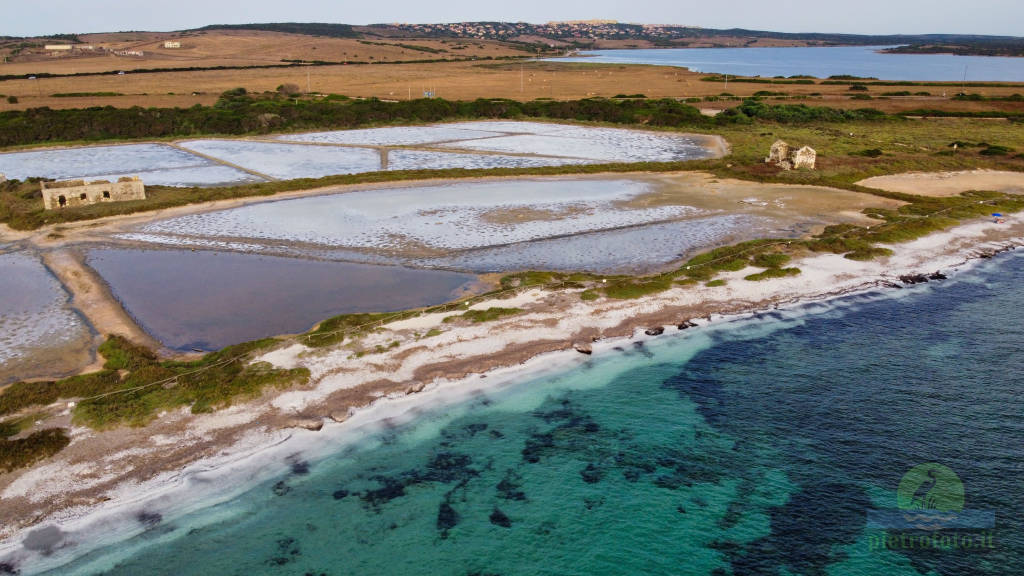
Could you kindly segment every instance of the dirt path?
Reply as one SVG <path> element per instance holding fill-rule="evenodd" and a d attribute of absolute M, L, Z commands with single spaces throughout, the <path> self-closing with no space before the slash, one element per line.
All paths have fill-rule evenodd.
<path fill-rule="evenodd" d="M 161 349 L 162 345 L 143 331 L 120 305 L 111 293 L 105 283 L 85 263 L 81 254 L 69 249 L 43 252 L 41 256 L 44 263 L 72 295 L 71 304 L 83 315 L 96 331 L 102 335 L 118 334 L 128 338 L 131 342 L 157 350 Z"/>

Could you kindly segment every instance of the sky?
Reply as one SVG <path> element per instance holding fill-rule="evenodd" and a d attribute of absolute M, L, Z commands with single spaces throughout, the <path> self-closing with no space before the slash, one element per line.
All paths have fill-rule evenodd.
<path fill-rule="evenodd" d="M 80 0 L 3 0 L 0 35 L 15 36 L 136 30 L 173 31 L 215 24 L 266 22 L 325 22 L 359 24 L 392 22 L 425 23 L 469 21 L 521 21 L 539 23 L 555 20 L 612 19 L 625 22 L 677 24 L 716 28 L 742 28 L 789 32 L 821 32 L 875 34 L 959 33 L 964 34 L 1024 35 L 1024 1 L 1018 0 L 671 0 L 518 0 L 511 2 L 488 0 L 392 0 L 386 3 L 345 0 L 174 0 L 170 1 Z"/>

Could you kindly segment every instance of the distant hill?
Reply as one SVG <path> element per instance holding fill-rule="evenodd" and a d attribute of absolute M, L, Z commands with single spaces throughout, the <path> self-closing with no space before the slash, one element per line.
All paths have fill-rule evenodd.
<path fill-rule="evenodd" d="M 356 38 L 362 36 L 353 30 L 353 26 L 345 24 L 327 23 L 256 23 L 253 24 L 212 25 L 197 29 L 196 31 L 223 30 L 255 30 L 339 38 Z"/>
<path fill-rule="evenodd" d="M 548 41 L 572 48 L 633 47 L 689 47 L 771 45 L 763 41 L 775 41 L 784 45 L 878 45 L 901 46 L 893 52 L 917 53 L 938 52 L 1002 56 L 1024 56 L 1024 37 L 945 34 L 909 35 L 872 35 L 817 33 L 790 33 L 742 29 L 714 29 L 674 25 L 633 24 L 603 21 L 536 24 L 517 22 L 468 22 L 437 24 L 376 24 L 365 26 L 328 23 L 260 23 L 237 25 L 211 25 L 197 30 L 257 30 L 337 38 L 402 37 L 471 39 L 536 44 Z M 644 45 L 622 45 L 631 41 L 640 42 Z"/>
<path fill-rule="evenodd" d="M 466 22 L 435 24 L 389 24 L 353 25 L 338 23 L 278 23 L 216 24 L 183 32 L 206 32 L 218 30 L 262 31 L 341 39 L 443 39 L 499 41 L 516 50 L 541 51 L 569 49 L 692 47 L 884 45 L 899 47 L 889 50 L 895 53 L 947 53 L 990 56 L 1024 56 L 1024 37 L 947 34 L 904 35 L 869 35 L 822 33 L 791 33 L 744 29 L 714 29 L 677 25 L 636 24 L 607 21 L 575 21 L 538 24 L 519 22 Z M 78 42 L 77 35 L 49 35 L 47 39 Z M 17 38 L 0 38 L 0 48 L 4 44 L 13 48 L 15 42 L 28 40 Z"/>

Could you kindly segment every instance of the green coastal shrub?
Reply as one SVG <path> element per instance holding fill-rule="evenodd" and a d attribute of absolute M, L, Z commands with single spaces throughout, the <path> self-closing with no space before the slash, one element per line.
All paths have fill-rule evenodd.
<path fill-rule="evenodd" d="M 844 255 L 845 258 L 856 261 L 869 261 L 879 257 L 883 257 L 892 255 L 893 251 L 887 248 L 879 247 L 869 247 L 855 250 Z"/>
<path fill-rule="evenodd" d="M 493 321 L 505 317 L 519 314 L 524 310 L 516 308 L 491 307 L 484 310 L 470 310 L 460 315 L 450 316 L 444 318 L 443 322 L 447 323 L 455 321 L 459 319 L 465 319 L 473 323 L 479 323 Z"/>
<path fill-rule="evenodd" d="M 752 260 L 754 266 L 764 268 L 778 268 L 790 261 L 791 257 L 786 254 L 774 252 L 768 252 L 764 253 L 758 254 Z"/>
<path fill-rule="evenodd" d="M 623 279 L 608 284 L 604 289 L 605 295 L 610 298 L 623 300 L 628 299 L 634 299 L 662 292 L 672 287 L 674 278 L 670 275 L 664 275 L 652 278 L 628 279 Z"/>
<path fill-rule="evenodd" d="M 281 370 L 270 367 L 250 364 L 253 354 L 276 344 L 278 340 L 268 339 L 231 346 L 193 361 L 159 361 L 150 350 L 133 345 L 120 336 L 111 336 L 99 349 L 108 360 L 102 371 L 50 382 L 14 383 L 0 395 L 0 415 L 12 413 L 33 406 L 44 406 L 63 399 L 80 399 L 72 414 L 74 422 L 95 428 L 106 428 L 125 424 L 136 426 L 145 425 L 157 412 L 187 406 L 197 413 L 228 406 L 236 399 L 256 397 L 266 386 L 285 387 L 303 383 L 310 377 L 307 369 Z"/>
<path fill-rule="evenodd" d="M 8 472 L 30 466 L 61 451 L 71 442 L 64 429 L 54 428 L 35 432 L 27 437 L 14 440 L 0 439 L 0 472 Z"/>
<path fill-rule="evenodd" d="M 762 272 L 746 276 L 744 280 L 753 281 L 761 281 L 776 278 L 780 278 L 794 276 L 800 274 L 800 269 L 795 267 L 791 268 L 770 268 Z"/>
<path fill-rule="evenodd" d="M 303 335 L 300 342 L 311 347 L 322 347 L 337 344 L 343 342 L 347 336 L 364 332 L 381 323 L 385 320 L 395 316 L 395 314 L 358 313 L 360 314 L 346 314 L 333 317 L 319 323 L 315 329 Z"/>
<path fill-rule="evenodd" d="M 984 149 L 980 151 L 980 155 L 991 156 L 1005 156 L 1011 153 L 1013 150 L 1005 146 L 995 145 L 991 145 Z"/>

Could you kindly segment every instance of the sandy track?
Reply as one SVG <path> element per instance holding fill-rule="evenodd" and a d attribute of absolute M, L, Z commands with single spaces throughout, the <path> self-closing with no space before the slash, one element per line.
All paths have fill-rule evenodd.
<path fill-rule="evenodd" d="M 982 190 L 1024 194 L 1024 172 L 1018 172 L 987 170 L 973 170 L 971 171 L 945 172 L 917 172 L 873 177 L 857 182 L 858 185 L 889 191 L 936 197 L 956 195 L 966 190 Z"/>

